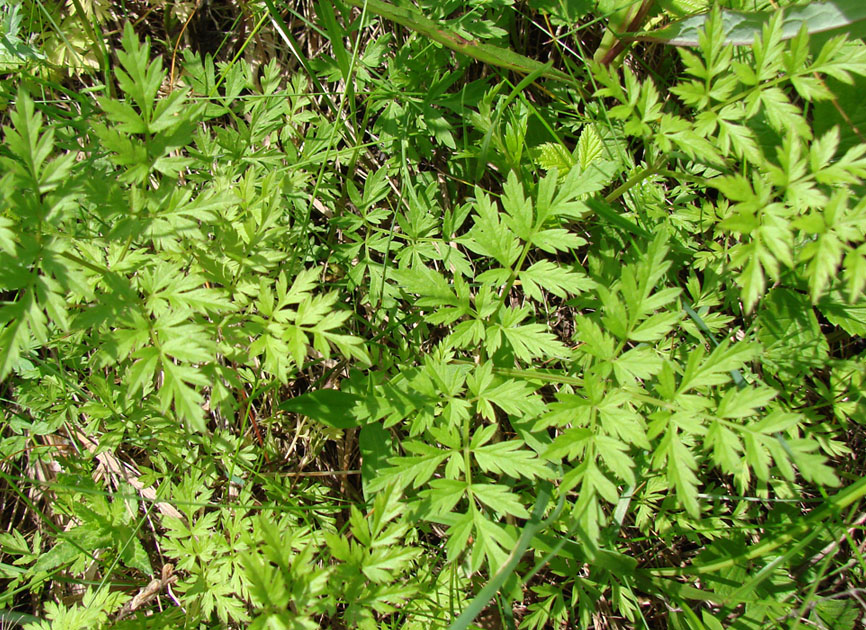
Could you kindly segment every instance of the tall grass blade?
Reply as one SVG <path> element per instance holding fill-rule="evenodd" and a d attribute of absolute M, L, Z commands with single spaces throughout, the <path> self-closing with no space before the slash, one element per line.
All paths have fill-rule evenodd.
<path fill-rule="evenodd" d="M 539 490 L 533 510 L 514 549 L 509 556 L 508 560 L 474 598 L 463 612 L 449 625 L 448 630 L 465 630 L 472 622 L 485 608 L 516 568 L 528 546 L 537 532 L 546 523 L 541 519 L 551 498 L 552 485 L 548 482 L 540 482 Z"/>
<path fill-rule="evenodd" d="M 739 562 L 748 561 L 767 556 L 780 547 L 807 534 L 820 526 L 825 521 L 866 496 L 866 478 L 862 478 L 827 499 L 823 507 L 815 510 L 806 517 L 794 523 L 785 531 L 766 538 L 743 554 L 710 562 L 705 564 L 682 567 L 672 567 L 649 569 L 647 573 L 658 576 L 691 575 L 711 573 L 730 567 Z"/>

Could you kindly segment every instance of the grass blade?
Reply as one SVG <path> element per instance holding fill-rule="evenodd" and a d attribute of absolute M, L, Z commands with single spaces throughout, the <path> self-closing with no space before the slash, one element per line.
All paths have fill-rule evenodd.
<path fill-rule="evenodd" d="M 767 556 L 783 545 L 805 535 L 818 528 L 820 524 L 866 496 L 866 476 L 829 498 L 823 507 L 815 510 L 806 517 L 795 523 L 786 531 L 763 540 L 758 544 L 750 547 L 748 551 L 738 556 L 722 559 L 702 565 L 695 565 L 683 567 L 670 567 L 647 570 L 649 574 L 659 576 L 692 575 L 710 573 L 724 569 L 742 561 L 748 561 Z"/>
<path fill-rule="evenodd" d="M 541 519 L 551 498 L 552 485 L 547 481 L 539 483 L 539 492 L 532 512 L 514 549 L 509 556 L 508 560 L 473 599 L 464 611 L 449 625 L 448 630 L 465 630 L 484 609 L 515 569 L 536 533 L 546 523 Z"/>

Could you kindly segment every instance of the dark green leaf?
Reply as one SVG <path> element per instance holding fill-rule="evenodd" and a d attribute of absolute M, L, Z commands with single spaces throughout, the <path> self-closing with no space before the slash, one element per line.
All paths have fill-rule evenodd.
<path fill-rule="evenodd" d="M 792 378 L 820 365 L 828 353 L 828 343 L 821 331 L 818 321 L 808 297 L 792 290 L 779 287 L 772 290 L 762 304 L 758 319 L 759 323 L 758 338 L 765 348 L 760 358 L 764 364 L 779 375 Z"/>
<path fill-rule="evenodd" d="M 387 460 L 395 455 L 391 435 L 388 430 L 384 429 L 381 421 L 367 424 L 360 430 L 358 438 L 361 457 L 361 475 L 365 498 L 369 501 L 372 497 L 368 487 L 371 482 L 379 476 L 379 472 L 388 467 Z"/>
<path fill-rule="evenodd" d="M 866 19 L 866 5 L 860 0 L 829 0 L 824 2 L 813 2 L 800 6 L 785 8 L 782 23 L 782 39 L 790 39 L 796 36 L 804 25 L 809 33 L 834 31 L 839 34 L 849 32 L 857 23 Z M 759 12 L 743 12 L 728 10 L 721 11 L 723 29 L 725 34 L 724 44 L 737 46 L 749 46 L 753 44 L 756 36 L 760 38 L 763 28 L 778 11 L 778 9 Z M 662 29 L 641 34 L 636 39 L 663 42 L 671 45 L 695 47 L 700 46 L 699 35 L 710 17 L 710 13 L 703 13 L 680 21 Z"/>
<path fill-rule="evenodd" d="M 356 395 L 331 389 L 322 389 L 299 396 L 285 401 L 279 405 L 280 409 L 304 415 L 331 427 L 345 429 L 360 426 L 360 422 L 353 412 L 353 408 L 362 399 Z"/>

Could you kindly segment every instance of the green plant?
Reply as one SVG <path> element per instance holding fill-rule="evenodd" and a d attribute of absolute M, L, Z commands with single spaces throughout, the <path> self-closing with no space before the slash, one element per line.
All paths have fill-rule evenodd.
<path fill-rule="evenodd" d="M 858 613 L 853 591 L 866 573 L 861 537 L 866 241 L 866 150 L 855 132 L 845 134 L 847 88 L 866 77 L 864 42 L 835 37 L 815 44 L 805 27 L 788 38 L 784 12 L 769 16 L 750 47 L 733 47 L 720 10 L 701 18 L 700 36 L 672 62 L 618 35 L 696 10 L 685 2 L 647 3 L 449 3 L 403 4 L 322 2 L 295 7 L 268 0 L 243 6 L 249 37 L 213 56 L 182 49 L 171 72 L 153 47 L 173 51 L 179 36 L 155 44 L 139 35 L 157 22 L 126 24 L 113 43 L 96 32 L 117 18 L 97 4 L 74 2 L 75 15 L 92 25 L 89 47 L 104 83 L 83 94 L 17 73 L 0 152 L 0 395 L 4 396 L 0 489 L 12 515 L 0 535 L 0 612 L 34 627 L 467 628 L 485 622 L 512 628 L 594 627 L 609 623 L 638 628 L 854 627 Z M 290 52 L 247 64 L 243 49 L 265 50 L 276 37 Z M 543 62 L 532 59 L 546 36 L 553 44 Z M 324 45 L 333 58 L 309 53 Z"/>

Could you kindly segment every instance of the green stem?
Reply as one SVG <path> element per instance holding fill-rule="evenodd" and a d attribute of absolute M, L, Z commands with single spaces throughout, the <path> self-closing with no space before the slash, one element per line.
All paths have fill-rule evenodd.
<path fill-rule="evenodd" d="M 530 74 L 544 67 L 543 76 L 576 87 L 583 96 L 583 88 L 574 78 L 528 57 L 521 55 L 507 48 L 502 48 L 474 40 L 468 40 L 457 34 L 443 28 L 441 24 L 405 7 L 399 7 L 380 0 L 346 0 L 349 4 L 369 10 L 383 18 L 415 31 L 424 36 L 457 52 L 468 56 L 481 62 L 524 74 Z"/>
<path fill-rule="evenodd" d="M 99 267 L 94 264 L 66 251 L 63 251 L 58 254 L 65 258 L 101 275 L 106 275 L 109 271 Z"/>
<path fill-rule="evenodd" d="M 645 179 L 659 173 L 667 162 L 667 158 L 659 158 L 659 160 L 654 164 L 637 173 L 616 189 L 604 198 L 607 203 L 611 203 L 620 197 L 633 187 Z"/>
<path fill-rule="evenodd" d="M 523 250 L 516 264 L 512 270 L 502 294 L 499 308 L 497 310 L 497 314 L 504 306 L 508 296 L 512 289 L 519 273 L 532 246 L 531 239 L 524 244 Z"/>

